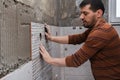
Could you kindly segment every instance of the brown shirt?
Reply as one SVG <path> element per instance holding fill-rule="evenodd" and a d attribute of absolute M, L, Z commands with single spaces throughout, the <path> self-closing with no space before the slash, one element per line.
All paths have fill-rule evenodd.
<path fill-rule="evenodd" d="M 105 22 L 105 20 L 101 19 L 96 23 L 96 24 L 93 29 L 89 29 L 85 31 L 85 32 L 81 34 L 69 35 L 69 44 L 79 44 L 83 42 L 84 42 L 83 46 L 75 53 L 70 56 L 67 56 L 66 59 L 66 65 L 69 67 L 77 67 L 79 66 L 89 59 L 91 63 L 91 66 L 93 74 L 95 78 L 95 80 L 120 80 L 120 41 L 119 36 L 115 29 L 112 26 Z"/>

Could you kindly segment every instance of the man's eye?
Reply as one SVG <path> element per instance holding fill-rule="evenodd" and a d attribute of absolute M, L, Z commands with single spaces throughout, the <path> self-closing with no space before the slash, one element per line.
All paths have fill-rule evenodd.
<path fill-rule="evenodd" d="M 81 12 L 80 15 L 82 14 L 86 16 L 87 14 L 88 16 L 88 12 Z"/>
<path fill-rule="evenodd" d="M 82 14 L 86 15 L 89 13 L 85 12 Z"/>

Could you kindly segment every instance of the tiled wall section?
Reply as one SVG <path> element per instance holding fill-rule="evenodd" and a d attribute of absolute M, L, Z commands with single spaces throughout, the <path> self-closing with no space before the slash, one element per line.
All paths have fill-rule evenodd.
<path fill-rule="evenodd" d="M 39 51 L 39 47 L 41 42 L 47 50 L 49 52 L 50 51 L 49 46 L 50 44 L 49 43 L 45 38 L 45 32 L 44 25 L 43 24 L 35 23 L 32 22 L 31 25 L 31 52 L 32 64 L 32 68 L 33 76 L 32 74 L 33 79 L 31 80 L 52 80 L 52 72 L 51 74 L 52 70 L 52 66 L 48 64 L 43 60 L 42 56 L 40 56 Z"/>
<path fill-rule="evenodd" d="M 50 43 L 53 45 L 50 45 L 51 49 L 51 51 L 50 52 L 52 57 L 59 57 L 57 58 L 61 57 L 61 45 L 57 43 L 53 42 Z M 61 72 L 61 67 L 53 66 L 53 70 L 52 71 L 53 75 L 53 79 L 51 80 L 61 80 L 62 77 L 60 76 L 62 75 Z M 60 27 L 52 26 L 50 26 L 51 34 L 54 36 L 59 36 L 61 34 Z"/>
<path fill-rule="evenodd" d="M 61 78 L 63 79 L 60 80 L 74 80 L 72 79 L 79 80 L 94 80 L 91 70 L 90 62 L 88 61 L 86 62 L 77 68 L 67 68 L 67 67 L 62 69 L 62 70 L 63 75 L 62 76 L 65 76 Z M 82 45 L 83 44 L 79 45 L 71 45 L 65 44 L 64 46 L 63 44 L 61 51 L 62 51 L 61 55 L 63 56 L 67 56 L 72 54 L 76 52 Z M 72 34 L 81 33 L 87 29 L 80 27 L 62 27 L 61 30 L 61 34 L 63 35 L 67 35 Z"/>

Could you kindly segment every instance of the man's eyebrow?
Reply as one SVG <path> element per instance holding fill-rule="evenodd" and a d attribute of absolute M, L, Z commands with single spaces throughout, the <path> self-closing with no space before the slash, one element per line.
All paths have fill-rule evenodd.
<path fill-rule="evenodd" d="M 85 11 L 84 11 L 80 11 L 80 13 L 89 13 Z"/>

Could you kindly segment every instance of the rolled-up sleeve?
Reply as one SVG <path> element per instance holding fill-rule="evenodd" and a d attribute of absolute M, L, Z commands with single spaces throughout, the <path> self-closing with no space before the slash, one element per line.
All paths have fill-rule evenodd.
<path fill-rule="evenodd" d="M 92 36 L 90 38 L 89 36 L 83 45 L 78 51 L 71 55 L 66 57 L 65 62 L 66 60 L 66 65 L 69 67 L 78 67 L 79 66 L 89 59 L 94 55 L 98 52 L 96 51 L 98 51 L 103 48 L 104 48 L 105 45 L 107 45 L 107 43 L 109 40 L 104 37 L 104 38 Z"/>
<path fill-rule="evenodd" d="M 79 44 L 85 41 L 90 31 L 90 29 L 89 29 L 84 32 L 85 33 L 79 34 L 70 35 L 68 36 L 69 38 L 69 44 Z"/>

